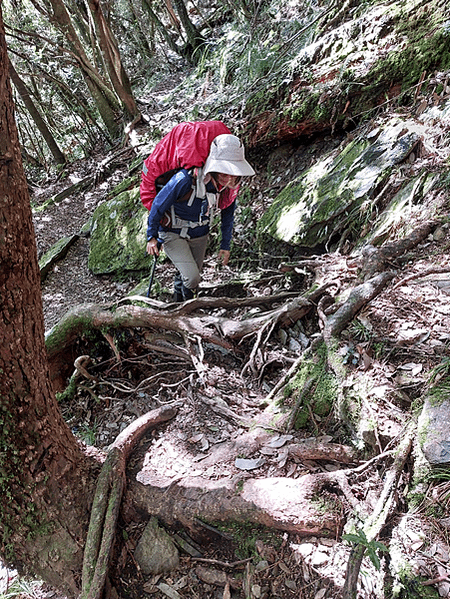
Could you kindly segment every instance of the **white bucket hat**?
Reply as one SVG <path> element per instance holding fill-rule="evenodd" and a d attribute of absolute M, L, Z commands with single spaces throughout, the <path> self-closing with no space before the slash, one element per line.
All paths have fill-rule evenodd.
<path fill-rule="evenodd" d="M 221 134 L 214 139 L 211 145 L 209 154 L 204 166 L 203 173 L 205 175 L 212 172 L 227 174 L 234 176 L 253 176 L 255 172 L 245 158 L 244 146 L 237 136 L 229 134 Z"/>

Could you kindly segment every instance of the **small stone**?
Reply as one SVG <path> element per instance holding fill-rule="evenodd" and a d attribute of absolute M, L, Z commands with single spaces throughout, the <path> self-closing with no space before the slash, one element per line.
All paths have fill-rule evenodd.
<path fill-rule="evenodd" d="M 259 561 L 255 567 L 255 571 L 257 572 L 260 572 L 264 570 L 269 567 L 269 562 L 266 560 L 261 560 L 260 563 Z"/>
<path fill-rule="evenodd" d="M 446 237 L 446 233 L 445 229 L 441 226 L 438 226 L 435 230 L 433 234 L 433 240 L 438 242 L 444 240 Z"/>
<path fill-rule="evenodd" d="M 179 556 L 178 551 L 169 535 L 159 526 L 156 518 L 151 518 L 144 531 L 139 541 L 135 551 L 134 556 L 143 573 L 147 575 L 158 574 L 170 571 L 177 568 L 179 564 Z"/>
<path fill-rule="evenodd" d="M 337 543 L 337 541 L 333 539 L 323 538 L 320 539 L 320 544 L 325 546 L 326 547 L 334 547 Z"/>

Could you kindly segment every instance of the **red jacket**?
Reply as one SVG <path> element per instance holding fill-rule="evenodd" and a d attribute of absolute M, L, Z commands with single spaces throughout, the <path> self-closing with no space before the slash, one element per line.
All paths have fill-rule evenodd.
<path fill-rule="evenodd" d="M 140 192 L 141 200 L 145 207 L 150 210 L 153 200 L 156 195 L 155 180 L 159 175 L 176 168 L 182 168 L 189 169 L 193 167 L 202 167 L 207 159 L 212 141 L 219 135 L 232 133 L 222 121 L 203 121 L 201 122 L 183 122 L 178 124 L 165 136 L 160 140 L 151 154 L 144 162 L 141 179 Z M 238 192 L 238 188 L 233 190 L 226 189 L 220 195 L 219 208 L 224 209 L 234 201 Z"/>

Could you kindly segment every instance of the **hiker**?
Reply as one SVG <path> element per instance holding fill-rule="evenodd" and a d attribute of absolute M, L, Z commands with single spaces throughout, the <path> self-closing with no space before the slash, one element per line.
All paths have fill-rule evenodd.
<path fill-rule="evenodd" d="M 255 175 L 254 170 L 246 160 L 242 143 L 236 136 L 229 134 L 221 134 L 213 139 L 204 167 L 187 170 L 183 168 L 177 171 L 158 193 L 152 203 L 148 218 L 147 241 L 147 253 L 156 257 L 159 253 L 159 244 L 163 243 L 165 252 L 178 270 L 174 283 L 174 301 L 184 301 L 195 297 L 201 277 L 201 272 L 207 245 L 211 215 L 217 206 L 221 212 L 221 230 L 222 234 L 219 257 L 224 265 L 228 264 L 230 253 L 230 245 L 233 226 L 237 191 L 242 177 Z M 219 201 L 221 194 L 229 199 L 224 203 Z"/>

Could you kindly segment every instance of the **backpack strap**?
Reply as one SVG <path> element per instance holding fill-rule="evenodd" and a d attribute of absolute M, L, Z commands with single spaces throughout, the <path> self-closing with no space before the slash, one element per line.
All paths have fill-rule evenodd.
<path fill-rule="evenodd" d="M 207 198 L 208 202 L 208 209 L 206 215 L 203 217 L 199 217 L 199 221 L 187 221 L 176 216 L 173 204 L 171 208 L 171 227 L 181 229 L 180 236 L 185 238 L 189 237 L 187 232 L 189 228 L 194 228 L 207 225 L 210 221 L 214 210 L 217 206 L 217 195 L 214 193 L 206 191 L 206 187 L 203 178 L 203 169 L 199 168 L 193 174 L 193 182 L 192 189 L 184 196 L 177 201 L 177 203 L 182 202 L 187 200 L 188 206 L 191 206 L 196 198 L 202 199 Z"/>

